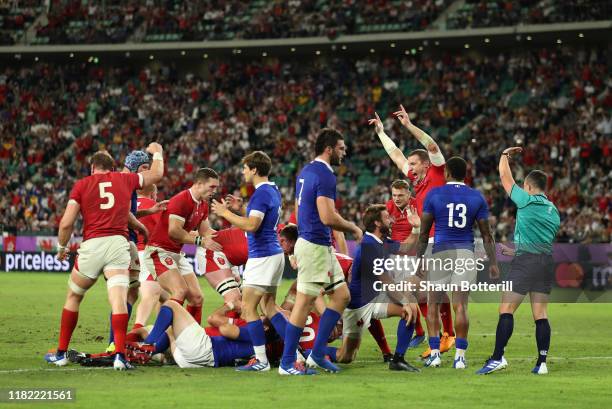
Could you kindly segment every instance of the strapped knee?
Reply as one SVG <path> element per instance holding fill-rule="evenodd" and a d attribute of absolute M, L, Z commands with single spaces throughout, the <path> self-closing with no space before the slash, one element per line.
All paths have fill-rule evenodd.
<path fill-rule="evenodd" d="M 117 275 L 110 277 L 107 281 L 107 288 L 109 289 L 113 287 L 117 287 L 118 286 L 128 288 L 130 283 L 129 277 L 125 275 Z"/>
<path fill-rule="evenodd" d="M 71 277 L 69 277 L 68 281 L 68 285 L 71 291 L 76 294 L 82 296 L 86 293 L 87 289 L 85 289 L 79 286 L 73 281 Z"/>
<path fill-rule="evenodd" d="M 239 289 L 239 285 L 233 277 L 232 278 L 228 278 L 224 280 L 216 286 L 215 290 L 222 296 L 223 296 L 231 291 L 235 289 Z"/>

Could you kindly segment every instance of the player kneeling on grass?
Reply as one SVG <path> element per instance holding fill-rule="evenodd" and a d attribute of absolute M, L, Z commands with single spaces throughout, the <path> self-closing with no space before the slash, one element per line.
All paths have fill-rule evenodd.
<path fill-rule="evenodd" d="M 247 232 L 248 244 L 248 258 L 243 275 L 242 308 L 257 359 L 242 367 L 236 369 L 242 371 L 269 371 L 270 367 L 266 353 L 264 328 L 257 311 L 260 302 L 265 315 L 272 316 L 271 321 L 277 332 L 284 335 L 286 326 L 286 318 L 276 311 L 276 291 L 281 282 L 285 263 L 284 255 L 277 236 L 276 228 L 279 219 L 282 202 L 281 194 L 276 185 L 268 180 L 272 164 L 268 155 L 260 151 L 256 151 L 243 158 L 243 176 L 246 183 L 254 183 L 255 190 L 248 204 L 246 216 L 239 216 L 229 210 L 225 201 L 219 202 L 213 200 L 212 211 L 217 215 L 224 218 L 235 226 Z"/>
<path fill-rule="evenodd" d="M 153 143 L 148 148 L 149 152 L 154 153 L 152 169 L 139 174 L 114 172 L 114 159 L 106 152 L 97 152 L 91 159 L 91 175 L 77 182 L 70 193 L 70 199 L 60 223 L 58 238 L 58 259 L 63 261 L 67 257 L 66 247 L 72 233 L 74 224 L 80 211 L 83 218 L 84 239 L 81 245 L 68 282 L 68 292 L 62 313 L 58 348 L 56 353 L 49 353 L 44 357 L 47 362 L 64 367 L 68 362 L 66 355 L 70 339 L 78 321 L 78 311 L 86 291 L 93 285 L 102 272 L 107 280 L 109 301 L 111 305 L 116 354 L 113 368 L 120 370 L 132 368 L 125 358 L 125 338 L 128 324 L 127 303 L 130 257 L 128 238 L 128 220 L 130 200 L 133 191 L 160 181 L 163 176 L 163 164 L 162 149 L 159 144 Z"/>
<path fill-rule="evenodd" d="M 366 232 L 356 252 L 351 273 L 351 280 L 349 284 L 351 300 L 342 317 L 343 323 L 343 343 L 337 354 L 337 360 L 341 363 L 350 363 L 355 359 L 360 346 L 363 333 L 369 327 L 371 319 L 382 319 L 390 317 L 401 317 L 397 329 L 397 344 L 394 355 L 389 364 L 389 370 L 419 372 L 419 370 L 405 361 L 404 355 L 412 338 L 418 305 L 403 299 L 402 303 L 386 302 L 390 299 L 399 298 L 392 294 L 385 295 L 377 292 L 375 284 L 379 282 L 393 282 L 386 272 L 378 276 L 374 270 L 379 260 L 385 260 L 393 254 L 406 254 L 416 247 L 419 219 L 414 207 L 410 216 L 410 221 L 413 226 L 412 233 L 404 242 L 400 243 L 389 239 L 391 219 L 384 204 L 370 205 L 366 210 L 363 219 Z"/>

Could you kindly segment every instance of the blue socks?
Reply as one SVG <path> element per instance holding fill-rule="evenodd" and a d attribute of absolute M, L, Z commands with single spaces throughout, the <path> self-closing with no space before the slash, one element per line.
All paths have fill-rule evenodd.
<path fill-rule="evenodd" d="M 456 349 L 466 350 L 468 347 L 468 343 L 467 339 L 461 338 L 456 338 L 455 343 Z"/>
<path fill-rule="evenodd" d="M 285 367 L 285 368 L 293 366 L 297 358 L 296 354 L 296 350 L 298 346 L 299 340 L 303 332 L 303 328 L 295 326 L 290 322 L 287 322 L 286 325 L 283 354 L 281 362 L 281 366 Z"/>
<path fill-rule="evenodd" d="M 265 347 L 266 340 L 264 327 L 262 321 L 258 319 L 254 321 L 248 322 L 246 326 L 252 342 L 253 346 L 260 346 L 264 345 Z"/>
<path fill-rule="evenodd" d="M 336 311 L 329 308 L 326 308 L 320 319 L 318 332 L 316 336 L 313 348 L 312 355 L 314 359 L 321 359 L 325 356 L 326 352 L 327 343 L 330 335 L 341 316 L 341 314 Z"/>
<path fill-rule="evenodd" d="M 110 344 L 114 342 L 114 333 L 112 323 L 112 313 L 111 311 L 110 318 L 110 325 L 109 344 Z M 130 318 L 132 310 L 132 306 L 128 301 L 127 306 L 128 322 Z"/>
<path fill-rule="evenodd" d="M 278 312 L 270 319 L 270 320 L 275 330 L 283 340 L 285 336 L 287 323 L 288 321 L 282 313 Z"/>
<path fill-rule="evenodd" d="M 429 345 L 432 351 L 433 350 L 438 350 L 439 352 L 440 346 L 440 337 L 429 337 Z"/>
<path fill-rule="evenodd" d="M 414 323 L 410 323 L 407 327 L 408 322 L 404 319 L 400 319 L 398 323 L 397 332 L 397 343 L 395 353 L 397 355 L 403 356 L 405 353 L 408 347 L 414 331 Z"/>
<path fill-rule="evenodd" d="M 164 332 L 160 338 L 158 338 L 154 345 L 155 345 L 155 347 L 154 354 L 161 353 L 162 353 L 168 349 L 170 345 L 170 341 L 167 333 Z"/>
<path fill-rule="evenodd" d="M 173 319 L 173 312 L 171 308 L 167 306 L 162 306 L 159 311 L 158 315 L 153 328 L 146 339 L 145 338 L 145 343 L 150 344 L 155 344 L 159 338 L 161 338 L 167 329 L 171 326 Z"/>

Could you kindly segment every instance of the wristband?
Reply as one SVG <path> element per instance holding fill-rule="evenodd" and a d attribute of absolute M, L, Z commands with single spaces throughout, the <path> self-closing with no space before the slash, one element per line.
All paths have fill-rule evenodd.
<path fill-rule="evenodd" d="M 511 158 L 510 153 L 502 153 L 502 156 L 507 156 L 509 160 Z"/>
<path fill-rule="evenodd" d="M 226 302 L 225 304 L 229 310 L 234 310 L 235 306 L 233 303 L 234 302 L 228 301 L 230 302 Z"/>
<path fill-rule="evenodd" d="M 163 161 L 163 157 L 162 153 L 159 152 L 155 152 L 153 155 L 153 160 L 159 160 Z"/>
<path fill-rule="evenodd" d="M 57 247 L 58 251 L 65 250 L 67 249 L 67 246 L 60 245 L 58 241 Z"/>
<path fill-rule="evenodd" d="M 412 234 L 420 234 L 421 228 L 420 230 L 420 226 L 418 227 L 413 227 L 411 233 Z"/>
<path fill-rule="evenodd" d="M 196 246 L 200 246 L 202 243 L 202 236 L 196 236 L 195 241 L 194 239 L 194 243 Z"/>

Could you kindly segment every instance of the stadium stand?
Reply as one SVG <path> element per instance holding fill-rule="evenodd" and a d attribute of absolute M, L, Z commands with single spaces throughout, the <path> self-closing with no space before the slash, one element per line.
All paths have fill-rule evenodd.
<path fill-rule="evenodd" d="M 32 24 L 35 20 L 37 16 L 41 14 L 44 10 L 43 2 L 39 0 L 26 0 L 24 1 L 14 1 L 0 2 L 0 46 L 5 45 L 13 45 L 21 39 L 26 31 Z"/>
<path fill-rule="evenodd" d="M 248 150 L 261 149 L 271 153 L 276 164 L 273 175 L 291 209 L 295 172 L 309 157 L 316 130 L 327 125 L 341 129 L 347 137 L 350 158 L 341 166 L 338 203 L 347 217 L 357 220 L 365 205 L 387 199 L 389 182 L 400 175 L 381 148 L 367 121 L 376 110 L 384 119 L 389 134 L 405 152 L 417 146 L 389 114 L 401 103 L 415 113 L 415 122 L 433 134 L 447 158 L 456 153 L 472 160 L 469 182 L 483 191 L 490 202 L 497 239 L 510 240 L 514 223 L 512 206 L 498 186 L 496 167 L 500 147 L 521 144 L 526 147 L 521 175 L 532 166 L 545 163 L 545 170 L 551 174 L 551 194 L 561 212 L 563 222 L 560 237 L 563 241 L 609 241 L 611 234 L 612 104 L 608 48 L 582 50 L 562 47 L 488 55 L 464 54 L 416 55 L 402 58 L 381 56 L 364 59 L 262 60 L 211 61 L 202 77 L 179 69 L 173 63 L 137 68 L 85 64 L 37 64 L 30 68 L 6 68 L 0 75 L 0 111 L 3 142 L 0 151 L 0 207 L 4 209 L 0 221 L 5 231 L 47 230 L 55 229 L 74 179 L 88 173 L 87 156 L 98 149 L 107 149 L 120 162 L 129 150 L 138 148 L 155 139 L 165 145 L 169 173 L 161 187 L 161 195 L 167 197 L 184 187 L 185 176 L 201 165 L 211 165 L 222 174 L 223 193 L 238 191 L 246 198 L 250 188 L 241 184 L 239 160 Z"/>

